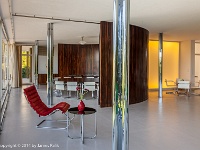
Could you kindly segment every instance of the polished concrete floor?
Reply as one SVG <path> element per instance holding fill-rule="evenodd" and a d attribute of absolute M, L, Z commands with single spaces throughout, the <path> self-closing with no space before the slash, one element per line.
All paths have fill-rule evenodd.
<path fill-rule="evenodd" d="M 199 143 L 200 135 L 200 96 L 177 96 L 163 93 L 163 99 L 157 99 L 157 92 L 149 92 L 149 100 L 141 103 L 129 106 L 129 149 L 132 150 L 200 150 L 200 141 Z M 31 109 L 24 96 L 21 88 L 14 88 L 11 92 L 8 108 L 6 112 L 6 117 L 3 130 L 0 136 L 0 150 L 2 150 L 4 145 L 9 147 L 3 149 L 6 149 L 21 150 L 31 150 L 35 149 L 39 150 L 43 150 L 47 149 L 52 150 L 112 150 L 112 108 L 99 108 L 96 99 L 85 100 L 86 106 L 97 108 L 97 127 L 98 131 L 96 139 L 86 139 L 84 144 L 81 143 L 80 139 L 69 139 L 67 136 L 67 130 L 38 129 L 34 127 L 44 118 L 40 117 Z M 85 117 L 85 128 L 84 132 L 86 136 L 91 136 L 94 132 L 94 115 L 89 115 Z M 77 116 L 72 122 L 69 128 L 71 135 L 79 135 L 79 119 Z M 78 101 L 74 99 L 66 99 L 55 97 L 54 99 L 55 103 L 64 100 L 71 104 L 71 107 L 77 106 Z M 40 86 L 39 93 L 42 99 L 46 101 L 46 89 L 44 86 Z M 63 119 L 65 117 L 59 112 L 57 112 L 54 117 Z M 55 124 L 59 126 L 65 126 L 65 124 Z M 88 98 L 91 95 L 87 95 Z"/>

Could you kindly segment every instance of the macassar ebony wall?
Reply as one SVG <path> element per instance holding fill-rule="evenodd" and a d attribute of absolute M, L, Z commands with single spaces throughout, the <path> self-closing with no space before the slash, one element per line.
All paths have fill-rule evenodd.
<path fill-rule="evenodd" d="M 108 107 L 112 106 L 112 83 L 113 65 L 113 55 L 112 34 L 113 26 L 112 28 L 112 23 L 108 22 L 101 22 L 100 25 L 100 65 L 100 82 L 99 87 L 100 85 L 99 92 L 99 98 L 100 106 L 103 107 Z"/>
<path fill-rule="evenodd" d="M 41 84 L 47 84 L 47 74 L 38 74 L 38 83 Z M 58 74 L 53 74 L 53 77 L 58 77 Z"/>
<path fill-rule="evenodd" d="M 99 44 L 88 44 L 84 45 L 76 44 L 58 44 L 58 74 L 54 74 L 54 77 L 61 77 L 62 80 L 64 80 L 64 77 L 67 77 L 71 75 L 79 76 L 80 75 L 94 75 L 99 76 Z M 46 84 L 47 78 L 47 74 L 39 74 L 38 77 L 38 83 L 41 84 Z"/>
<path fill-rule="evenodd" d="M 147 72 L 148 50 L 148 39 L 149 33 L 146 29 L 132 25 L 130 25 L 130 44 L 129 71 L 129 104 L 133 104 L 138 103 L 144 101 L 148 99 L 148 85 L 147 78 L 148 70 Z M 105 107 L 112 106 L 112 84 L 113 58 L 112 39 L 113 41 L 112 34 L 113 36 L 112 30 L 112 26 L 113 26 L 111 22 L 106 22 L 102 21 L 100 24 L 100 92 L 99 96 L 100 95 L 99 99 L 101 107 Z"/>
<path fill-rule="evenodd" d="M 132 104 L 138 103 L 144 101 L 148 99 L 148 65 L 148 48 L 149 34 L 148 30 L 145 29 L 137 26 L 130 25 L 130 62 L 129 67 L 130 65 L 129 72 L 129 84 L 130 88 L 129 95 L 129 103 Z"/>
<path fill-rule="evenodd" d="M 61 78 L 63 78 L 72 75 L 99 75 L 99 44 L 88 44 L 84 45 L 74 44 L 58 44 L 58 73 Z"/>

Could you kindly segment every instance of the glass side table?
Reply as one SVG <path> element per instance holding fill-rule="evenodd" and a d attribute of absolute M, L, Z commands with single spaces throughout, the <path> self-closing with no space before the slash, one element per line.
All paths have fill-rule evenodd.
<path fill-rule="evenodd" d="M 74 137 L 70 136 L 69 131 L 69 124 L 67 129 L 68 137 L 72 139 L 76 139 L 81 138 L 82 143 L 84 144 L 84 139 L 92 139 L 96 137 L 97 133 L 97 129 L 96 116 L 96 109 L 88 107 L 85 107 L 85 110 L 82 112 L 78 111 L 78 107 L 72 107 L 74 108 L 70 108 L 68 111 L 68 115 L 69 117 L 69 113 L 76 115 L 80 115 L 80 137 Z M 95 135 L 91 137 L 84 137 L 84 115 L 91 115 L 89 114 L 94 114 L 95 116 Z"/>

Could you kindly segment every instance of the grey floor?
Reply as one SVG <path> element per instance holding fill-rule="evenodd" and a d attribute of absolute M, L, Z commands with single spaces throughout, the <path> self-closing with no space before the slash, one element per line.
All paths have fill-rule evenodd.
<path fill-rule="evenodd" d="M 157 99 L 157 92 L 149 92 L 149 100 L 135 105 L 130 105 L 129 110 L 129 149 L 132 150 L 200 150 L 200 141 L 199 143 L 200 135 L 200 96 L 192 96 L 188 97 L 184 96 L 177 96 L 163 93 L 163 99 Z M 4 149 L 23 150 L 34 150 L 32 149 L 43 150 L 47 149 L 58 150 L 112 150 L 112 108 L 99 108 L 96 99 L 85 100 L 86 106 L 97 108 L 97 125 L 98 133 L 96 139 L 86 139 L 83 145 L 79 139 L 69 139 L 67 136 L 67 130 L 61 130 L 37 129 L 35 127 L 43 118 L 40 117 L 31 109 L 24 96 L 21 88 L 14 88 L 11 92 L 8 108 L 6 112 L 6 117 L 3 130 L 0 136 L 0 150 L 3 150 L 4 145 L 8 147 Z M 94 115 L 85 116 L 85 132 L 86 136 L 91 136 L 94 132 Z M 72 135 L 79 135 L 79 119 L 77 116 L 72 122 L 69 129 Z M 55 97 L 53 101 L 58 102 L 64 100 L 71 104 L 71 107 L 77 106 L 78 101 L 74 99 L 64 99 Z M 39 93 L 42 99 L 46 99 L 46 86 L 40 86 Z M 58 112 L 54 117 L 63 119 L 65 116 Z M 59 126 L 65 126 L 65 124 L 55 124 Z M 85 96 L 89 97 L 90 95 Z"/>

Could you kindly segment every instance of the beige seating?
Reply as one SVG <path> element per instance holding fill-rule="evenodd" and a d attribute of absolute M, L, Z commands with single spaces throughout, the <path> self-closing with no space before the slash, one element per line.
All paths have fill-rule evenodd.
<path fill-rule="evenodd" d="M 76 88 L 77 88 L 78 84 L 77 82 L 67 82 L 67 90 L 69 94 L 68 93 L 69 97 L 71 97 L 71 93 L 72 91 L 76 92 L 76 94 L 78 99 L 78 92 Z"/>
<path fill-rule="evenodd" d="M 96 83 L 97 96 L 97 100 L 99 97 L 99 83 Z"/>
<path fill-rule="evenodd" d="M 191 83 L 190 92 L 190 94 L 194 95 L 198 95 L 199 97 L 200 93 L 195 93 L 197 92 L 195 91 L 200 89 L 200 80 L 199 82 Z"/>
<path fill-rule="evenodd" d="M 83 78 L 80 76 L 76 76 L 73 78 Z"/>
<path fill-rule="evenodd" d="M 94 99 L 94 91 L 96 90 L 95 86 L 95 82 L 84 82 L 84 86 L 83 84 L 85 90 L 86 89 L 87 89 L 92 92 L 92 96 Z"/>
<path fill-rule="evenodd" d="M 54 85 L 55 83 L 55 87 L 56 91 L 55 92 L 57 97 L 61 97 L 62 95 L 62 91 L 65 90 L 66 90 L 64 81 L 55 81 Z"/>
<path fill-rule="evenodd" d="M 65 77 L 63 78 L 65 79 L 70 79 L 72 77 L 67 77 L 69 76 Z"/>
<path fill-rule="evenodd" d="M 190 90 L 190 81 L 180 81 L 180 79 L 177 83 L 178 89 L 178 91 L 182 90 L 186 90 L 185 91 L 184 93 L 180 92 L 178 92 L 178 96 L 180 94 L 184 94 L 188 96 L 189 96 Z"/>
<path fill-rule="evenodd" d="M 166 94 L 177 94 L 178 90 L 177 83 L 175 81 L 171 80 L 169 80 L 165 79 L 166 85 L 168 87 L 171 89 L 173 89 L 173 92 L 166 92 Z"/>

